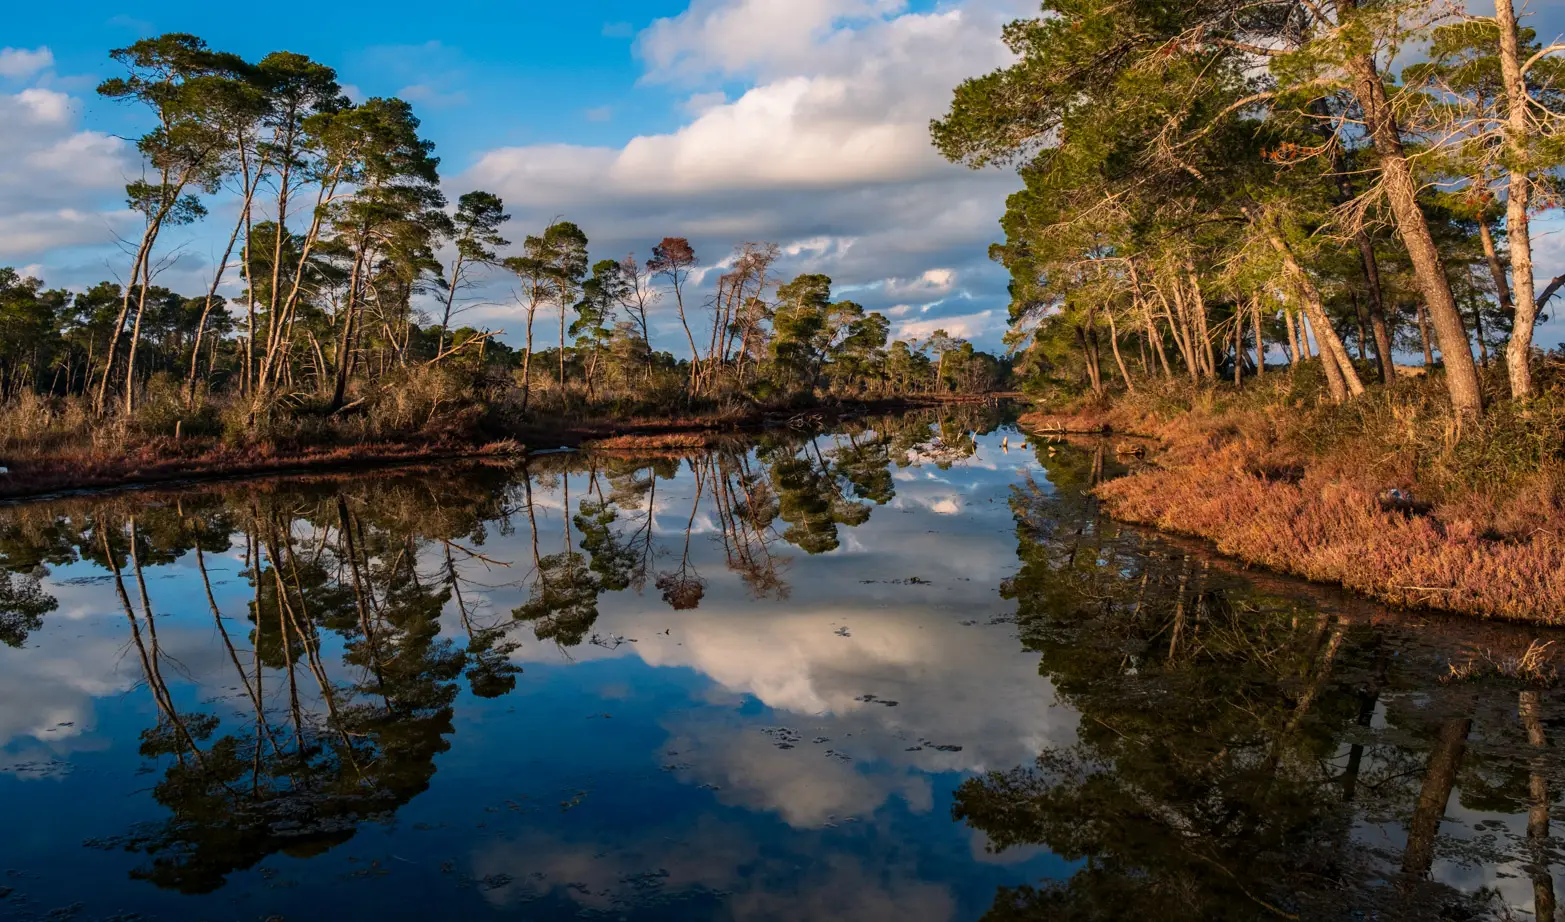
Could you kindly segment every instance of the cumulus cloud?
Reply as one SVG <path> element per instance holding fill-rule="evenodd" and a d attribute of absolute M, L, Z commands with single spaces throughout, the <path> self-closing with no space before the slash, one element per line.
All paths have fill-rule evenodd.
<path fill-rule="evenodd" d="M 934 317 L 897 323 L 896 328 L 897 335 L 909 339 L 928 336 L 937 330 L 944 330 L 953 337 L 972 339 L 993 328 L 996 323 L 997 311 L 987 310 L 971 314 Z"/>
<path fill-rule="evenodd" d="M 604 252 L 639 252 L 664 235 L 689 236 L 705 264 L 716 264 L 741 240 L 772 240 L 784 245 L 784 272 L 822 271 L 872 311 L 906 305 L 945 314 L 956 303 L 988 347 L 997 346 L 1003 310 L 984 316 L 974 307 L 999 307 L 1005 300 L 1004 273 L 986 259 L 1006 196 L 1019 182 L 1006 171 L 973 172 L 944 162 L 929 144 L 928 121 L 944 112 L 955 83 L 1005 63 L 1008 53 L 999 41 L 1001 24 L 1033 7 L 1022 0 L 976 0 L 930 12 L 910 12 L 901 0 L 698 0 L 680 16 L 655 21 L 637 40 L 649 81 L 689 85 L 686 123 L 668 132 L 637 136 L 618 147 L 536 145 L 490 150 L 457 183 L 494 190 L 528 226 L 563 213 L 584 227 Z M 737 80 L 748 87 L 731 98 L 720 88 Z"/>
<path fill-rule="evenodd" d="M 649 76 L 655 79 L 709 75 L 735 76 L 780 69 L 803 70 L 817 66 L 822 47 L 843 43 L 843 25 L 881 18 L 904 11 L 906 0 L 695 0 L 687 10 L 677 16 L 657 20 L 640 37 L 637 48 L 653 68 Z"/>
<path fill-rule="evenodd" d="M 0 49 L 0 76 L 9 79 L 24 79 L 52 68 L 54 61 L 51 50 L 47 47 L 40 47 L 33 50 L 7 47 Z"/>
<path fill-rule="evenodd" d="M 10 167 L 0 171 L 0 265 L 55 257 L 62 248 L 107 243 L 115 231 L 127 228 L 130 216 L 119 199 L 126 176 L 133 170 L 133 153 L 127 143 L 104 133 L 81 130 L 78 125 L 79 100 L 57 90 L 34 86 L 9 94 L 0 94 L 0 123 L 7 127 L 0 135 L 0 160 Z"/>

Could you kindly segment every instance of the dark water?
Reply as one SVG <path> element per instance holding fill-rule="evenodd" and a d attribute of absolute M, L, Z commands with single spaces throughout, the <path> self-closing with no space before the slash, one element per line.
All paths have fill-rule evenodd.
<path fill-rule="evenodd" d="M 694 457 L 544 456 L 522 471 L 463 468 L 82 498 L 0 510 L 0 919 L 888 919 L 1552 919 L 1561 862 L 1550 814 L 1565 784 L 1557 748 L 1565 723 L 1552 685 L 1511 677 L 1536 632 L 1398 616 L 1296 583 L 1246 574 L 1198 549 L 1112 525 L 1083 492 L 1114 469 L 1113 451 L 1027 443 L 998 410 L 970 407 L 810 434 L 793 431 Z"/>

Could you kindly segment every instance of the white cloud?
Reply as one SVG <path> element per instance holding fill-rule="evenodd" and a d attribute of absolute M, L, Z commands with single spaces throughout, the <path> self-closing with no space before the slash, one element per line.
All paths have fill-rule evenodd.
<path fill-rule="evenodd" d="M 0 76 L 9 79 L 24 79 L 52 68 L 54 63 L 52 52 L 48 47 L 42 46 L 32 50 L 8 47 L 0 49 Z"/>
<path fill-rule="evenodd" d="M 0 94 L 0 121 L 7 129 L 0 132 L 0 161 L 9 166 L 0 170 L 0 265 L 35 260 L 51 263 L 59 248 L 110 243 L 116 230 L 124 230 L 130 217 L 121 200 L 124 181 L 133 169 L 133 152 L 124 141 L 100 132 L 78 130 L 79 100 L 56 90 L 30 86 L 14 94 Z M 50 275 L 44 279 L 54 284 L 64 283 Z"/>
<path fill-rule="evenodd" d="M 974 0 L 933 12 L 907 12 L 901 0 L 697 0 L 683 15 L 654 22 L 637 44 L 653 81 L 715 81 L 717 85 L 695 86 L 683 107 L 688 121 L 672 131 L 633 137 L 620 147 L 537 145 L 489 150 L 452 188 L 488 188 L 503 196 L 524 227 L 564 214 L 583 226 L 603 252 L 643 251 L 662 235 L 687 235 L 708 265 L 742 240 L 772 240 L 784 248 L 783 273 L 822 271 L 872 311 L 907 304 L 945 314 L 955 305 L 968 317 L 968 333 L 994 348 L 1003 325 L 1004 273 L 986 259 L 1007 194 L 1019 184 L 1005 171 L 974 172 L 946 163 L 931 147 L 927 123 L 944 112 L 957 82 L 1001 65 L 1009 58 L 999 39 L 1002 24 L 1033 7 L 1022 0 Z M 732 98 L 721 89 L 736 78 L 750 85 Z"/>
<path fill-rule="evenodd" d="M 655 21 L 638 39 L 638 50 L 652 67 L 650 76 L 656 79 L 714 74 L 727 76 L 744 75 L 780 67 L 796 68 L 812 66 L 820 46 L 842 38 L 842 24 L 894 14 L 906 8 L 905 0 L 695 0 L 683 14 Z"/>
<path fill-rule="evenodd" d="M 924 302 L 948 296 L 954 290 L 958 275 L 954 270 L 944 268 L 928 269 L 918 277 L 910 279 L 888 279 L 884 286 L 884 293 L 889 297 Z"/>
<path fill-rule="evenodd" d="M 727 94 L 722 90 L 694 93 L 680 105 L 684 112 L 691 116 L 698 117 L 710 110 L 728 102 Z"/>
<path fill-rule="evenodd" d="M 901 323 L 896 328 L 897 336 L 904 338 L 914 338 L 926 336 L 941 328 L 954 337 L 972 339 L 993 329 L 998 315 L 1002 320 L 1004 315 L 994 310 L 986 310 L 977 313 L 953 316 L 942 316 Z"/>
<path fill-rule="evenodd" d="M 65 122 L 70 116 L 73 108 L 71 99 L 66 94 L 42 88 L 35 88 L 24 89 L 14 97 L 21 108 L 28 113 L 32 121 L 41 123 L 58 124 Z"/>

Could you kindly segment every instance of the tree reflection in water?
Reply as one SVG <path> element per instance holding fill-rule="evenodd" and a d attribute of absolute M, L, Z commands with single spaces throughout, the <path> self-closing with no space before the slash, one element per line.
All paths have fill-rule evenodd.
<path fill-rule="evenodd" d="M 21 648 L 57 604 L 39 583 L 49 567 L 91 562 L 107 573 L 126 623 L 126 639 L 158 717 L 141 735 L 140 752 L 159 772 L 151 794 L 167 815 L 97 843 L 146 856 L 132 875 L 184 893 L 212 893 L 232 874 L 278 852 L 307 857 L 346 841 L 365 823 L 384 822 L 430 784 L 437 756 L 451 746 L 453 708 L 462 678 L 477 698 L 503 697 L 517 687 L 517 626 L 530 625 L 533 638 L 568 648 L 591 639 L 603 593 L 642 589 L 652 576 L 665 601 L 676 610 L 699 607 L 707 584 L 691 558 L 699 522 L 712 521 L 726 563 L 756 599 L 787 597 L 785 543 L 814 554 L 838 546 L 838 527 L 858 525 L 894 495 L 889 461 L 943 448 L 930 421 L 894 420 L 875 427 L 863 423 L 829 436 L 788 433 L 767 439 L 760 451 L 720 450 L 689 457 L 629 458 L 569 454 L 536 459 L 520 472 L 480 468 L 457 477 L 385 476 L 189 491 L 167 502 L 122 497 L 19 508 L 0 528 L 0 641 Z M 184 700 L 169 678 L 185 672 L 159 642 L 158 600 L 149 589 L 146 569 L 192 561 L 244 718 L 225 718 Z M 250 596 L 242 615 L 220 606 L 209 569 L 212 558 L 239 559 Z M 484 550 L 491 530 L 508 534 L 524 520 L 531 560 L 499 560 Z M 686 465 L 695 481 L 687 509 L 660 509 L 657 483 L 676 477 Z M 526 591 L 526 600 L 507 615 L 489 610 L 488 596 L 510 585 Z M 655 541 L 659 512 L 680 518 L 675 539 L 661 549 Z M 544 518 L 558 516 L 559 544 L 546 548 Z M 966 433 L 982 423 L 967 409 L 951 430 Z M 552 513 L 539 502 L 541 491 L 563 501 Z M 460 631 L 443 632 L 441 618 L 449 612 Z"/>
<path fill-rule="evenodd" d="M 1043 752 L 1035 764 L 969 779 L 956 794 L 953 816 L 984 833 L 995 850 L 1038 844 L 1083 865 L 1067 879 L 999 893 L 989 919 L 1464 919 L 1512 917 L 1493 890 L 1463 893 L 1443 882 L 1435 864 L 1508 866 L 1532 877 L 1537 919 L 1555 918 L 1549 814 L 1559 768 L 1544 756 L 1558 711 L 1545 712 L 1540 691 L 1516 681 L 1451 682 L 1450 655 L 1424 642 L 1447 626 L 1433 621 L 1410 631 L 1347 602 L 1333 611 L 1291 598 L 1286 583 L 1223 574 L 1210 558 L 1105 520 L 1089 491 L 1104 474 L 1106 447 L 1041 454 L 1053 486 L 1022 485 L 1012 498 L 1022 568 L 1003 590 L 1016 601 L 1021 636 L 1062 701 L 1081 713 L 1077 742 Z M 1472 837 L 1439 835 L 1450 810 L 1527 814 L 1524 837 L 1500 824 Z"/>
<path fill-rule="evenodd" d="M 647 457 L 565 454 L 535 457 L 524 467 L 206 488 L 158 497 L 118 496 L 15 509 L 0 528 L 0 642 L 22 648 L 57 607 L 41 581 L 51 568 L 86 563 L 101 570 L 124 625 L 125 650 L 156 715 L 140 739 L 161 817 L 99 842 L 143 856 L 133 875 L 184 893 L 210 893 L 275 852 L 308 857 L 347 841 L 365 824 L 383 823 L 431 784 L 439 754 L 453 746 L 458 695 L 500 699 L 518 689 L 521 644 L 616 646 L 627 639 L 598 633 L 600 604 L 612 593 L 636 593 L 684 612 L 701 607 L 720 582 L 756 600 L 788 599 L 791 575 L 896 500 L 900 468 L 949 468 L 971 457 L 999 417 L 981 405 L 844 426 L 831 433 L 780 431 L 735 448 Z M 955 794 L 954 815 L 999 851 L 1039 845 L 1081 865 L 1066 879 L 998 892 L 992 919 L 1437 919 L 1504 918 L 1495 892 L 1451 887 L 1455 869 L 1488 868 L 1527 882 L 1538 919 L 1555 917 L 1551 807 L 1563 785 L 1553 748 L 1562 716 L 1548 689 L 1505 678 L 1451 681 L 1454 641 L 1445 622 L 1413 623 L 1251 573 L 1242 579 L 1213 557 L 1104 519 L 1090 489 L 1116 468 L 1108 448 L 1036 447 L 1048 481 L 1023 480 L 1010 497 L 1020 567 L 1001 591 L 1015 605 L 1018 632 L 1062 702 L 1081 716 L 1074 744 L 1046 751 L 1033 763 L 968 779 Z M 180 683 L 188 667 L 170 655 L 158 616 L 168 607 L 205 612 L 219 646 L 228 698 L 198 704 Z M 151 592 L 148 570 L 178 564 L 201 582 L 197 602 Z M 241 568 L 243 599 L 211 576 L 227 564 Z M 1517 819 L 1471 827 L 1459 819 L 1479 814 Z M 500 553 L 494 535 L 516 538 Z"/>

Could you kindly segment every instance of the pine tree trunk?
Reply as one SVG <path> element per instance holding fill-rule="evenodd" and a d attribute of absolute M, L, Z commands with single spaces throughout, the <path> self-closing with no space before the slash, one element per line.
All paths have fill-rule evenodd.
<path fill-rule="evenodd" d="M 1507 347 L 1507 370 L 1513 399 L 1523 399 L 1531 396 L 1533 389 L 1530 367 L 1533 333 L 1538 311 L 1535 295 L 1529 213 L 1532 195 L 1532 186 L 1525 159 L 1528 145 L 1530 100 L 1521 68 L 1518 27 L 1512 0 L 1496 0 L 1496 22 L 1500 31 L 1501 61 L 1507 107 L 1507 146 L 1512 165 L 1509 175 L 1509 199 L 1507 209 L 1507 229 L 1515 295 L 1515 310 L 1510 341 Z"/>
<path fill-rule="evenodd" d="M 1417 318 L 1426 370 L 1432 374 L 1435 361 L 1433 353 L 1427 312 L 1423 303 L 1419 302 L 1417 306 Z"/>
<path fill-rule="evenodd" d="M 228 263 L 243 227 L 248 223 L 253 195 L 253 189 L 249 189 L 246 194 L 240 218 L 236 223 L 221 260 L 216 268 L 196 329 L 192 349 L 191 362 L 187 380 L 187 404 L 193 405 L 196 392 L 198 373 L 198 360 L 201 341 L 223 277 Z"/>
<path fill-rule="evenodd" d="M 1155 321 L 1146 300 L 1141 293 L 1140 284 L 1135 271 L 1134 263 L 1131 263 L 1132 280 L 1136 287 L 1135 299 L 1141 311 L 1146 331 L 1146 336 L 1151 342 L 1166 379 L 1172 379 L 1173 373 L 1165 351 L 1161 332 L 1157 330 Z"/>
<path fill-rule="evenodd" d="M 1256 358 L 1256 375 L 1258 379 L 1264 376 L 1266 349 L 1263 336 L 1262 318 L 1258 297 L 1252 297 L 1251 304 L 1251 311 L 1255 338 Z"/>
<path fill-rule="evenodd" d="M 1378 156 L 1382 185 L 1410 259 L 1417 282 L 1439 341 L 1445 365 L 1446 384 L 1455 410 L 1464 415 L 1480 415 L 1483 408 L 1481 388 L 1468 337 L 1451 289 L 1444 260 L 1436 245 L 1417 198 L 1418 185 L 1405 152 L 1399 128 L 1372 55 L 1351 53 L 1347 62 L 1355 83 L 1354 88 Z M 1344 10 L 1356 10 L 1358 0 L 1341 0 Z"/>
<path fill-rule="evenodd" d="M 1480 239 L 1487 266 L 1495 287 L 1497 300 L 1502 311 L 1508 314 L 1513 310 L 1513 305 L 1509 285 L 1504 268 L 1499 258 L 1495 241 L 1487 217 L 1481 213 L 1476 218 Z"/>
<path fill-rule="evenodd" d="M 1197 276 L 1193 265 L 1186 262 L 1186 272 L 1192 295 L 1191 308 L 1196 315 L 1193 325 L 1198 332 L 1202 342 L 1200 355 L 1204 362 L 1206 374 L 1213 379 L 1217 377 L 1214 348 L 1208 324 L 1207 309 Z"/>
<path fill-rule="evenodd" d="M 1111 332 L 1110 340 L 1112 351 L 1116 364 L 1124 382 L 1128 393 L 1135 394 L 1135 386 L 1129 374 L 1120 352 L 1116 325 L 1111 311 L 1106 313 Z"/>
<path fill-rule="evenodd" d="M 343 406 L 346 394 L 347 379 L 350 371 L 350 357 L 353 345 L 352 337 L 362 257 L 362 253 L 356 257 L 350 279 L 350 283 L 342 321 L 342 326 L 336 358 L 337 366 L 331 409 L 335 411 Z M 272 323 L 276 324 L 279 320 L 273 316 Z"/>
<path fill-rule="evenodd" d="M 1369 302 L 1368 307 L 1371 328 L 1375 339 L 1376 355 L 1383 383 L 1392 383 L 1396 377 L 1393 347 L 1384 309 L 1384 294 L 1373 243 L 1367 232 L 1360 228 L 1355 235 L 1365 275 Z"/>
<path fill-rule="evenodd" d="M 1270 216 L 1262 216 L 1263 228 L 1274 249 L 1283 260 L 1285 270 L 1302 302 L 1309 319 L 1314 327 L 1333 400 L 1340 402 L 1350 395 L 1357 396 L 1364 393 L 1364 388 L 1346 350 L 1327 317 L 1319 290 L 1297 260 Z"/>
<path fill-rule="evenodd" d="M 526 414 L 530 401 L 530 364 L 533 351 L 534 339 L 533 335 L 536 307 L 529 306 L 527 313 L 526 339 L 523 363 L 523 389 L 521 409 L 521 413 Z"/>

